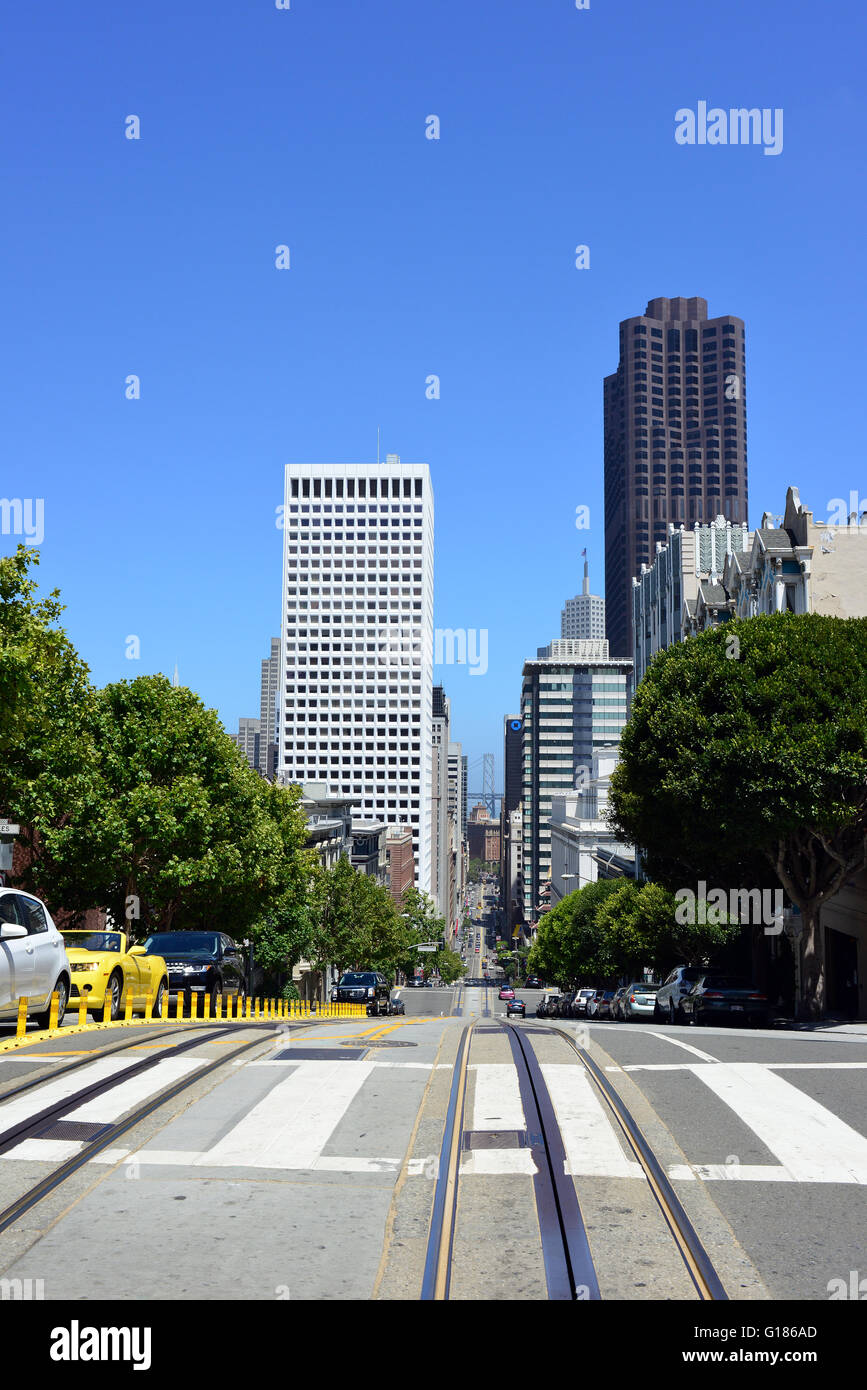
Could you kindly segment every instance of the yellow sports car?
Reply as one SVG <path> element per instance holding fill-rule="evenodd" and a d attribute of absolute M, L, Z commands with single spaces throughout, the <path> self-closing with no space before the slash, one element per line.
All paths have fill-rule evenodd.
<path fill-rule="evenodd" d="M 126 933 L 119 931 L 64 930 L 62 934 L 71 968 L 70 1009 L 78 1009 L 81 996 L 85 997 L 88 1011 L 101 1020 L 107 999 L 109 1003 L 109 1017 L 116 1020 L 125 1010 L 127 998 L 131 996 L 133 1012 L 145 1012 L 147 994 L 151 994 L 154 1017 L 161 1017 L 166 1002 L 168 989 L 168 973 L 165 961 L 160 955 L 145 955 L 143 946 L 129 946 Z"/>

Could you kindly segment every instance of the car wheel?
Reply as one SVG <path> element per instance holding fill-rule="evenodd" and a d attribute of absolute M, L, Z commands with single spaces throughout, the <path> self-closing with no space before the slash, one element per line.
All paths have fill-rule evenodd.
<path fill-rule="evenodd" d="M 65 979 L 61 977 L 52 993 L 56 992 L 58 996 L 58 1024 L 61 1022 L 67 1007 L 69 986 Z M 49 998 L 49 1006 L 45 1011 L 35 1016 L 39 1028 L 48 1029 L 50 1025 L 51 1005 Z"/>
<path fill-rule="evenodd" d="M 166 1004 L 167 982 L 165 978 L 160 983 L 157 993 L 152 1012 L 152 1017 L 162 1018 Z"/>
<path fill-rule="evenodd" d="M 106 996 L 109 1000 L 110 1006 L 109 1015 L 110 1021 L 114 1021 L 119 1017 L 122 992 L 122 977 L 116 972 L 111 976 L 106 989 Z"/>

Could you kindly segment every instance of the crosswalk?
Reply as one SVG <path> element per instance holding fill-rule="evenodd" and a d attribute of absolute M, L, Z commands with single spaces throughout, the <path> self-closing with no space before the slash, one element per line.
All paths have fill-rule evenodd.
<path fill-rule="evenodd" d="M 304 1060 L 289 1068 L 275 1060 L 252 1065 L 251 1071 L 270 1067 L 275 1081 L 247 1110 L 238 1103 L 206 1149 L 172 1148 L 173 1124 L 140 1150 L 114 1148 L 93 1156 L 93 1163 L 135 1162 L 137 1169 L 176 1167 L 186 1169 L 399 1174 L 405 1158 L 400 1151 L 377 1152 L 378 1120 L 388 1073 L 414 1078 L 419 1102 L 431 1070 L 431 1063 L 333 1060 Z M 737 1126 L 749 1128 L 774 1162 L 744 1163 L 722 1153 L 719 1162 L 671 1164 L 669 1174 L 674 1180 L 867 1184 L 867 1138 L 785 1076 L 786 1071 L 865 1068 L 866 1063 L 730 1063 L 695 1055 L 686 1062 L 613 1067 L 609 1071 L 676 1071 L 698 1080 Z M 472 1063 L 460 1172 L 465 1177 L 513 1174 L 533 1176 L 536 1170 L 516 1068 L 510 1063 Z M 573 1063 L 540 1064 L 564 1142 L 566 1172 L 577 1178 L 642 1179 L 642 1172 L 611 1113 L 585 1071 Z M 70 1112 L 64 1120 L 96 1125 L 111 1124 L 138 1103 L 204 1064 L 197 1058 L 166 1058 L 155 1069 L 143 1073 Z M 0 1161 L 62 1160 L 83 1151 L 82 1139 L 49 1137 L 25 1140 L 0 1157 Z M 39 1093 L 41 1108 L 73 1095 L 82 1078 L 74 1076 L 48 1081 Z M 0 1104 L 0 1133 L 32 1113 L 33 1099 L 25 1096 Z M 118 1058 L 95 1061 L 87 1080 L 106 1080 L 124 1065 Z M 408 1177 L 432 1176 L 433 1161 L 415 1157 L 408 1166 Z M 684 1150 L 689 1148 L 689 1128 L 678 1124 L 676 1137 Z"/>

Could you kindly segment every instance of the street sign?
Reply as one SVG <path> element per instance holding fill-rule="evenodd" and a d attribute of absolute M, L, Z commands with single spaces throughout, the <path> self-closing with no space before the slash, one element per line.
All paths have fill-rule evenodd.
<path fill-rule="evenodd" d="M 4 819 L 0 819 L 0 835 L 10 835 L 17 836 L 20 832 L 20 825 L 12 823 Z"/>
<path fill-rule="evenodd" d="M 430 943 L 428 944 L 420 944 L 415 948 L 421 952 L 436 952 L 438 948 L 436 943 Z"/>

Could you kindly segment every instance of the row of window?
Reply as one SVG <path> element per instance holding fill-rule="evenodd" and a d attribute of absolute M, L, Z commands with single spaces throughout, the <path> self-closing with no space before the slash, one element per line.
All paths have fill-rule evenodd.
<path fill-rule="evenodd" d="M 368 497 L 423 498 L 423 478 L 372 477 L 368 478 L 315 478 L 290 478 L 290 494 L 292 498 L 327 497 L 343 498 Z"/>

